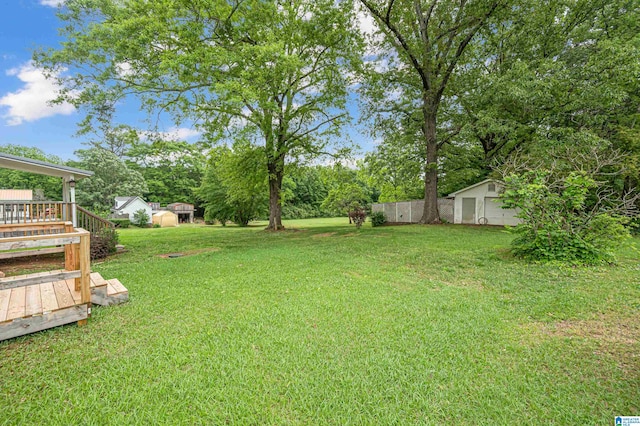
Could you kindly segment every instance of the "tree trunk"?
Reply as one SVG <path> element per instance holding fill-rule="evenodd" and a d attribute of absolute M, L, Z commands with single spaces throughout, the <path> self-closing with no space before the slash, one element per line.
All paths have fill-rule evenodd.
<path fill-rule="evenodd" d="M 282 223 L 282 208 L 280 195 L 282 186 L 284 167 L 284 159 L 280 160 L 276 160 L 268 164 L 269 176 L 269 226 L 265 229 L 276 231 L 285 229 Z"/>
<path fill-rule="evenodd" d="M 436 133 L 436 122 L 437 106 L 432 105 L 427 96 L 423 100 L 423 113 L 424 119 L 423 130 L 426 146 L 426 159 L 424 173 L 425 192 L 424 199 L 424 210 L 420 223 L 427 224 L 432 224 L 441 223 L 438 210 L 437 201 L 437 176 L 438 170 L 437 166 L 438 148 Z"/>

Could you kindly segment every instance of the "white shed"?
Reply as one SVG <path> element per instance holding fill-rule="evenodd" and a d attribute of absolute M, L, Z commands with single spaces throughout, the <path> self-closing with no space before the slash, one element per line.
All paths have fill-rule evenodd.
<path fill-rule="evenodd" d="M 454 197 L 454 223 L 461 224 L 509 225 L 514 226 L 520 223 L 520 219 L 516 217 L 517 211 L 513 209 L 502 209 L 502 203 L 498 197 L 504 186 L 502 182 L 492 179 L 487 179 L 480 182 L 455 192 L 448 196 Z"/>
<path fill-rule="evenodd" d="M 152 223 L 152 210 L 151 206 L 138 196 L 132 197 L 115 197 L 115 205 L 113 210 L 115 215 L 120 216 L 128 216 L 129 220 L 133 221 L 135 212 L 139 210 L 143 210 L 147 213 L 148 217 L 148 224 Z"/>

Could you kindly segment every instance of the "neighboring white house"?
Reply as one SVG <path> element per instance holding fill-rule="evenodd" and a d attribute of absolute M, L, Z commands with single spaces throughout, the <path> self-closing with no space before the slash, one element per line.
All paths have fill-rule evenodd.
<path fill-rule="evenodd" d="M 502 203 L 498 197 L 503 188 L 503 183 L 493 179 L 487 179 L 480 182 L 450 194 L 449 197 L 454 197 L 454 223 L 459 224 L 515 225 L 520 224 L 520 219 L 515 217 L 517 211 L 513 209 L 502 209 Z"/>
<path fill-rule="evenodd" d="M 120 217 L 127 216 L 132 222 L 134 217 L 135 212 L 139 210 L 143 210 L 147 213 L 148 217 L 148 223 L 152 223 L 152 207 L 141 198 L 137 196 L 131 197 L 116 197 L 113 211 L 115 215 Z"/>

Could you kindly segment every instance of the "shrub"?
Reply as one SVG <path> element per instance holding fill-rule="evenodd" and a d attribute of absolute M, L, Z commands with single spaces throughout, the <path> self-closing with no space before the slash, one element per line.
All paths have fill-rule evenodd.
<path fill-rule="evenodd" d="M 349 217 L 353 222 L 356 226 L 356 228 L 360 228 L 364 222 L 366 218 L 366 214 L 367 215 L 365 210 L 360 208 L 357 208 L 349 212 Z"/>
<path fill-rule="evenodd" d="M 130 224 L 131 226 L 131 221 L 128 219 L 110 219 L 111 222 L 114 223 L 116 228 L 123 228 L 121 229 L 129 228 Z"/>
<path fill-rule="evenodd" d="M 579 264 L 592 264 L 614 261 L 613 249 L 630 234 L 624 225 L 627 219 L 616 215 L 603 206 L 589 205 L 594 190 L 598 188 L 598 183 L 592 178 L 581 172 L 571 172 L 564 176 L 555 176 L 548 170 L 540 169 L 523 173 L 519 175 L 513 174 L 505 179 L 506 188 L 501 197 L 506 208 L 519 208 L 518 216 L 523 222 L 510 230 L 517 236 L 512 242 L 512 250 L 515 255 L 529 260 L 548 261 L 562 261 Z"/>
<path fill-rule="evenodd" d="M 135 212 L 133 218 L 133 222 L 136 226 L 143 227 L 147 227 L 149 222 L 150 217 L 149 216 L 145 209 L 140 209 Z"/>
<path fill-rule="evenodd" d="M 378 212 L 373 212 L 370 217 L 373 228 L 374 227 L 382 226 L 383 224 L 387 222 L 386 216 L 385 216 L 384 212 L 380 211 L 376 211 Z"/>
<path fill-rule="evenodd" d="M 161 228 L 161 225 L 157 223 L 155 225 L 154 223 L 152 227 L 155 228 Z"/>
<path fill-rule="evenodd" d="M 91 234 L 90 245 L 90 256 L 92 260 L 104 259 L 109 255 L 115 253 L 119 238 L 117 231 L 111 228 L 105 228 L 97 233 Z"/>

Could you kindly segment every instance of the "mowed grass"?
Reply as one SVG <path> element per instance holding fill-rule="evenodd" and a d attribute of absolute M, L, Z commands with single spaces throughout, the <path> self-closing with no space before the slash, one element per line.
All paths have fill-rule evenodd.
<path fill-rule="evenodd" d="M 620 249 L 618 266 L 579 268 L 526 264 L 507 255 L 510 235 L 498 228 L 451 226 L 407 226 L 354 229 L 344 218 L 286 222 L 287 232 L 268 233 L 260 225 L 251 228 L 188 226 L 170 229 L 133 229 L 121 231 L 121 241 L 130 251 L 92 267 L 106 278 L 118 277 L 131 292 L 129 304 L 94 308 L 88 327 L 67 326 L 0 343 L 0 424 L 433 424 L 526 424 L 591 425 L 612 424 L 615 415 L 640 415 L 640 265 L 636 240 Z M 173 259 L 159 256 L 176 251 L 187 255 Z"/>

